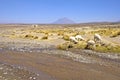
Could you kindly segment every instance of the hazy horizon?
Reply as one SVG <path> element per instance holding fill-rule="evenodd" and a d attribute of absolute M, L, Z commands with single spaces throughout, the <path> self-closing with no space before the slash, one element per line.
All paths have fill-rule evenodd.
<path fill-rule="evenodd" d="M 67 17 L 68 18 L 72 20 L 77 23 L 81 23 L 96 22 L 115 22 L 120 21 L 120 5 L 119 7 L 120 0 L 1 0 L 0 3 L 0 23 L 39 23 L 41 24 L 52 23 L 61 18 Z"/>

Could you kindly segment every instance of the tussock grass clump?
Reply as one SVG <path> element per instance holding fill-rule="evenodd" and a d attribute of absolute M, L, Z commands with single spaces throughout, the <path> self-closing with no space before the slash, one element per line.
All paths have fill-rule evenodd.
<path fill-rule="evenodd" d="M 43 33 L 47 35 L 47 34 L 51 32 L 48 30 L 43 30 L 45 29 L 41 30 L 40 29 L 40 33 Z M 38 32 L 39 32 L 39 31 L 38 30 Z"/>
<path fill-rule="evenodd" d="M 119 31 L 115 33 L 110 37 L 116 37 L 120 35 L 120 31 Z"/>
<path fill-rule="evenodd" d="M 75 46 L 75 48 L 84 49 L 86 49 L 84 48 L 88 45 L 87 44 L 85 41 L 82 41 L 78 42 Z"/>
<path fill-rule="evenodd" d="M 27 34 L 23 37 L 25 38 L 32 39 L 38 39 L 38 36 L 33 35 L 29 34 Z"/>
<path fill-rule="evenodd" d="M 68 41 L 69 39 L 69 35 L 63 35 L 63 39 Z"/>
<path fill-rule="evenodd" d="M 117 31 L 119 31 L 119 29 L 113 28 L 103 28 L 101 29 L 97 29 L 89 32 L 89 34 L 93 34 L 97 33 L 105 36 L 109 36 Z"/>
<path fill-rule="evenodd" d="M 77 32 L 76 36 L 77 35 L 85 35 L 85 31 L 81 31 Z"/>
<path fill-rule="evenodd" d="M 120 46 L 112 46 L 111 44 L 107 45 L 102 46 L 104 45 L 95 44 L 95 46 L 91 45 L 87 48 L 88 49 L 100 52 L 109 52 L 116 53 L 120 53 Z M 82 41 L 76 44 L 70 42 L 66 42 L 66 43 L 58 45 L 57 47 L 58 49 L 67 50 L 70 48 L 84 49 L 86 49 L 87 44 L 85 41 Z"/>
<path fill-rule="evenodd" d="M 95 48 L 95 46 L 91 45 L 87 46 L 86 45 L 85 49 L 94 50 Z"/>
<path fill-rule="evenodd" d="M 107 52 L 108 51 L 107 47 L 103 46 L 96 46 L 93 50 L 101 52 Z"/>
<path fill-rule="evenodd" d="M 34 36 L 30 34 L 27 34 L 23 37 L 26 38 L 33 38 Z"/>
<path fill-rule="evenodd" d="M 67 43 L 60 44 L 56 47 L 59 49 L 64 50 L 68 50 L 69 48 L 73 48 L 74 46 L 74 44 L 69 42 L 65 42 Z"/>
<path fill-rule="evenodd" d="M 120 46 L 117 46 L 113 48 L 112 51 L 118 53 L 120 53 Z"/>
<path fill-rule="evenodd" d="M 96 46 L 94 50 L 96 51 L 103 52 L 109 52 L 120 53 L 120 46 L 116 46 L 108 45 L 106 46 Z"/>
<path fill-rule="evenodd" d="M 57 34 L 59 35 L 57 36 L 63 36 L 64 34 L 64 32 L 63 31 L 59 31 Z"/>
<path fill-rule="evenodd" d="M 46 35 L 41 38 L 43 40 L 48 39 L 48 36 Z"/>
<path fill-rule="evenodd" d="M 42 31 L 40 30 L 35 30 L 32 32 L 38 33 L 42 33 Z"/>
<path fill-rule="evenodd" d="M 38 39 L 39 37 L 38 36 L 34 36 L 33 40 L 34 39 Z"/>
<path fill-rule="evenodd" d="M 113 38 L 115 35 L 115 37 L 120 34 L 120 28 L 100 28 L 102 29 L 99 28 L 97 29 L 96 29 L 88 31 L 89 34 L 93 34 L 97 33 L 105 36 L 111 36 L 112 33 Z"/>
<path fill-rule="evenodd" d="M 87 44 L 88 43 L 86 43 L 82 41 L 76 44 L 72 43 L 73 42 L 68 42 L 61 44 L 56 47 L 59 49 L 66 50 L 70 48 L 76 48 L 81 49 L 85 49 L 85 48 Z"/>
<path fill-rule="evenodd" d="M 8 37 L 12 38 L 16 38 L 16 36 L 15 35 L 11 35 Z"/>
<path fill-rule="evenodd" d="M 94 34 L 97 33 L 102 35 L 106 35 L 106 36 L 111 34 L 112 32 L 112 31 L 105 29 L 101 29 L 99 30 L 91 31 L 90 34 Z"/>

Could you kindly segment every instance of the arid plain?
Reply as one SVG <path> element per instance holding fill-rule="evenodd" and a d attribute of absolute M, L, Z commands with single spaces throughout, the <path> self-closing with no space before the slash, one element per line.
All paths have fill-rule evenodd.
<path fill-rule="evenodd" d="M 1 24 L 0 27 L 0 80 L 120 80 L 120 24 L 116 23 L 112 24 L 104 23 L 102 24 L 87 24 L 61 25 L 49 24 L 51 25 L 45 24 L 41 25 L 23 24 Z M 94 40 L 94 34 L 97 34 L 96 33 L 100 35 L 102 39 L 101 43 L 95 43 L 95 46 L 92 45 L 88 48 L 85 47 L 88 45 L 88 40 Z M 77 36 L 75 35 L 80 35 L 86 40 L 80 40 L 76 43 L 70 40 L 71 35 L 72 37 Z"/>

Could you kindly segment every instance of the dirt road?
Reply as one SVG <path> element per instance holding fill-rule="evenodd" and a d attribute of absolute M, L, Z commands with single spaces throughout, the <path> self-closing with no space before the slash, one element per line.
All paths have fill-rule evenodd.
<path fill-rule="evenodd" d="M 119 66 L 115 67 L 111 65 L 110 66 L 106 66 L 97 64 L 83 63 L 73 61 L 68 59 L 62 58 L 61 57 L 47 54 L 35 53 L 25 53 L 9 51 L 5 51 L 0 53 L 0 62 L 16 66 L 24 67 L 28 70 L 33 72 L 39 74 L 39 76 L 38 80 L 120 80 L 120 70 Z"/>

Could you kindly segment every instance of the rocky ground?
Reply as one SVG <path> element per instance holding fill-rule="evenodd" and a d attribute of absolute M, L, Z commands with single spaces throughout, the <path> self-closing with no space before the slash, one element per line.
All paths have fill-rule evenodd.
<path fill-rule="evenodd" d="M 38 75 L 23 68 L 19 67 L 12 66 L 4 63 L 0 63 L 0 80 L 38 80 L 38 76 L 40 75 Z"/>

